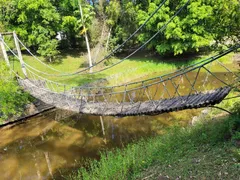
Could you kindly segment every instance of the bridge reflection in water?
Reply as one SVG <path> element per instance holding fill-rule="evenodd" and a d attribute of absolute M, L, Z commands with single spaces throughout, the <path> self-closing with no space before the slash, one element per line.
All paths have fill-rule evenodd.
<path fill-rule="evenodd" d="M 183 125 L 187 125 L 193 116 L 199 115 L 200 110 L 194 110 L 182 111 L 180 118 L 179 113 L 162 114 L 154 117 L 150 116 L 128 117 L 123 118 L 103 117 L 104 133 L 101 124 L 100 117 L 96 116 L 83 115 L 79 114 L 72 114 L 71 112 L 60 110 L 54 110 L 43 115 L 32 118 L 23 123 L 15 126 L 2 128 L 0 132 L 0 169 L 1 179 L 51 179 L 53 178 L 60 179 L 83 165 L 83 159 L 90 158 L 99 159 L 99 152 L 116 147 L 122 147 L 123 145 L 143 137 L 149 137 L 164 133 L 165 128 L 176 123 Z"/>

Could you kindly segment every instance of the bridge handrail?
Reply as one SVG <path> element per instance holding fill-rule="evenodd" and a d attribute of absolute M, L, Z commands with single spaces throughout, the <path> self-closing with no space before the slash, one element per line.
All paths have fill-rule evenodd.
<path fill-rule="evenodd" d="M 192 65 L 190 65 L 184 68 L 177 71 L 160 76 L 152 78 L 142 81 L 133 82 L 122 85 L 111 86 L 101 87 L 72 87 L 72 89 L 107 89 L 111 89 L 119 87 L 125 87 L 130 85 L 139 84 L 137 83 L 142 83 L 142 84 L 148 81 L 151 81 L 155 79 L 162 78 L 167 77 L 165 76 L 171 75 L 176 73 L 181 72 L 180 75 L 188 72 L 190 71 L 184 71 L 190 68 L 200 64 L 203 63 L 207 64 L 229 53 L 239 48 L 240 46 L 240 44 L 236 44 L 238 45 L 233 46 L 226 50 L 214 56 L 208 58 Z M 52 83 L 62 86 L 67 87 L 69 87 L 69 85 L 56 82 L 52 81 L 40 76 L 35 73 L 31 71 L 31 73 L 32 73 L 40 78 Z M 10 48 L 7 44 L 5 44 L 6 46 L 12 53 L 18 60 L 19 58 Z M 149 85 L 144 85 L 146 86 L 150 86 L 153 84 L 147 84 Z M 173 77 L 180 76 L 178 74 Z M 132 89 L 135 90 L 136 90 L 136 88 Z M 195 70 L 197 68 L 196 66 Z M 30 71 L 29 68 L 28 71 Z M 155 84 L 157 83 L 152 83 Z M 191 69 L 190 70 L 191 72 Z"/>
<path fill-rule="evenodd" d="M 119 85 L 112 86 L 108 86 L 90 87 L 73 87 L 70 89 L 109 89 L 123 87 L 131 85 L 134 85 L 144 83 L 148 81 L 150 81 L 161 78 L 165 78 L 167 76 L 175 74 L 179 72 L 182 72 L 186 70 L 195 66 L 197 66 L 200 64 L 205 63 L 207 64 L 215 60 L 220 58 L 225 55 L 239 48 L 240 46 L 240 45 L 236 45 L 232 47 L 231 47 L 225 51 L 221 52 L 220 53 L 205 59 L 201 61 L 191 65 L 187 66 L 182 69 L 180 69 L 176 71 L 159 76 L 147 79 L 143 81 L 130 82 L 130 83 Z M 62 83 L 57 82 L 50 80 L 47 79 L 37 74 L 32 71 L 30 71 L 40 78 L 44 79 L 52 83 L 54 83 L 63 86 L 69 87 L 71 85 L 69 85 Z M 27 66 L 28 68 L 28 65 Z"/>
<path fill-rule="evenodd" d="M 188 70 L 167 78 L 165 79 L 160 79 L 162 80 L 149 84 L 145 84 L 147 85 L 141 84 L 143 85 L 136 88 L 128 89 L 127 89 L 123 91 L 110 92 L 110 93 L 108 92 L 100 94 L 84 94 L 84 96 L 93 97 L 100 97 L 104 95 L 111 95 L 127 93 L 141 89 L 150 87 L 151 86 L 168 81 L 180 76 L 181 76 L 187 73 L 195 70 L 199 68 L 203 68 L 204 66 L 229 53 L 233 51 L 232 50 L 228 50 L 223 53 L 221 53 L 221 55 L 216 56 L 210 60 L 198 66 L 192 68 Z M 46 91 L 56 93 L 53 91 L 49 90 L 39 87 L 42 89 Z M 67 96 L 71 96 L 71 94 L 67 94 Z M 239 48 L 239 44 L 238 46 L 235 48 Z M 95 89 L 101 89 L 99 87 Z M 83 89 L 88 89 L 89 91 L 89 88 L 85 88 Z M 127 85 L 124 86 L 127 87 Z M 216 76 L 215 77 L 218 79 Z M 63 94 L 65 93 L 60 93 Z M 225 85 L 227 85 L 226 83 Z"/>

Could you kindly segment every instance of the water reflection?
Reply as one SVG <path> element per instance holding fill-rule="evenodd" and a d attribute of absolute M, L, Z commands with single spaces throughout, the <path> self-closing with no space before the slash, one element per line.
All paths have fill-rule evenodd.
<path fill-rule="evenodd" d="M 0 179 L 54 179 L 52 178 L 60 179 L 64 176 L 83 165 L 83 160 L 87 158 L 99 158 L 99 152 L 116 147 L 122 147 L 123 145 L 143 137 L 148 137 L 163 133 L 166 128 L 174 124 L 187 125 L 193 116 L 199 115 L 201 110 L 188 110 L 179 112 L 164 114 L 156 116 L 143 116 L 119 118 L 113 117 L 103 117 L 83 115 L 61 110 L 55 110 L 33 118 L 28 119 L 28 121 L 12 126 L 1 128 L 0 133 Z M 207 77 L 210 83 L 206 84 L 206 89 L 210 89 L 222 86 L 221 84 L 211 77 Z M 188 81 L 184 77 L 178 81 L 182 81 L 183 86 L 179 88 L 179 92 L 185 92 L 190 90 L 187 85 Z M 203 86 L 204 81 L 197 81 L 196 88 Z M 231 77 L 219 72 L 218 76 L 231 79 Z M 194 74 L 189 74 L 189 79 L 195 78 Z M 206 76 L 203 74 L 198 77 L 205 80 Z M 173 91 L 169 84 L 167 84 L 168 88 Z M 154 89 L 149 90 L 154 92 Z M 186 81 L 186 86 L 184 85 Z"/>
<path fill-rule="evenodd" d="M 0 132 L 0 179 L 45 179 L 60 178 L 62 174 L 64 175 L 71 170 L 80 166 L 84 158 L 99 158 L 99 151 L 115 147 L 122 147 L 122 145 L 137 139 L 162 133 L 164 128 L 176 122 L 175 118 L 177 114 L 174 113 L 151 117 L 147 116 L 119 118 L 107 117 L 102 118 L 95 116 L 90 116 L 82 115 L 60 110 L 56 110 L 47 113 L 43 115 L 32 118 L 25 122 L 15 126 L 2 128 Z M 178 123 L 187 124 L 184 115 L 178 119 Z M 187 116 L 196 115 L 198 110 L 186 112 Z M 62 121 L 57 118 L 62 116 Z"/>

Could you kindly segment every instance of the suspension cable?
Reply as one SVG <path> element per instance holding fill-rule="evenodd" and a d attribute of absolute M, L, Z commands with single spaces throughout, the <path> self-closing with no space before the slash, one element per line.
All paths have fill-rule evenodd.
<path fill-rule="evenodd" d="M 177 71 L 160 76 L 152 78 L 142 81 L 138 81 L 129 83 L 122 85 L 111 86 L 101 87 L 97 87 L 99 88 L 109 89 L 113 88 L 122 87 L 126 85 L 132 85 L 140 83 L 154 80 L 159 78 L 160 77 L 162 78 L 171 75 L 175 75 L 172 77 L 175 77 L 179 75 L 178 72 L 180 72 L 180 75 L 184 73 L 186 73 L 192 71 L 196 69 L 200 66 L 202 67 L 209 63 L 210 63 L 230 53 L 239 48 L 240 48 L 240 44 L 237 44 L 222 52 L 218 53 L 218 54 L 206 59 L 199 62 L 186 67 Z M 61 85 L 69 86 L 69 85 L 49 80 L 34 73 L 36 75 L 41 78 L 46 80 L 47 81 Z M 18 59 L 20 58 L 11 50 L 11 48 L 4 42 L 3 42 L 4 44 L 14 56 Z M 87 87 L 88 89 L 92 89 L 97 88 L 95 87 Z M 79 88 L 79 87 L 73 87 L 74 89 Z M 83 87 L 80 87 L 81 88 L 84 89 Z M 186 70 L 189 69 L 191 70 Z M 197 67 L 194 67 L 195 66 Z"/>
<path fill-rule="evenodd" d="M 145 85 L 145 87 L 148 87 L 159 83 L 162 82 L 166 81 L 187 73 L 191 71 L 193 71 L 200 67 L 203 67 L 209 63 L 210 63 L 233 51 L 239 48 L 240 48 L 240 44 L 236 45 L 223 52 L 211 57 L 212 58 L 208 58 L 208 61 L 202 61 L 203 64 L 199 65 L 195 67 L 190 66 L 188 67 L 192 67 L 191 69 L 187 70 L 187 68 L 183 69 L 184 70 L 179 70 L 178 72 L 180 71 L 180 73 L 167 78 L 168 79 L 162 79 L 162 77 L 166 77 L 168 75 L 175 74 L 173 73 L 166 74 L 162 76 L 160 76 L 162 81 L 152 83 L 150 84 Z M 128 85 L 136 84 L 140 82 L 141 83 L 146 82 L 155 78 L 151 78 L 144 81 L 134 82 L 123 85 L 106 87 L 72 87 L 72 89 L 80 88 L 81 89 L 100 89 L 98 88 L 106 89 L 120 87 Z M 29 71 L 40 78 L 44 79 L 44 80 L 49 82 L 52 83 L 63 86 L 70 86 L 68 85 L 59 83 L 49 80 L 34 73 L 30 70 L 28 68 L 28 72 Z M 136 88 L 128 89 L 127 92 L 130 92 L 136 90 L 141 89 L 141 87 Z M 7 47 L 12 53 L 13 54 L 18 58 L 18 57 L 7 45 Z M 114 94 L 117 93 L 122 93 L 121 91 L 119 92 L 114 92 Z M 196 63 L 195 65 L 199 64 L 200 63 Z M 159 78 L 158 76 L 157 78 Z"/>

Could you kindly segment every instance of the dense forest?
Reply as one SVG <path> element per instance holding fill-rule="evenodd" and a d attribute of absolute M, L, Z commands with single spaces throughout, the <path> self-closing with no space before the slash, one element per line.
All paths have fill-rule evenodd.
<path fill-rule="evenodd" d="M 115 47 L 123 42 L 149 17 L 164 0 L 89 0 L 75 0 L 0 0 L 0 31 L 15 31 L 28 47 L 42 56 L 50 59 L 58 54 L 63 50 L 80 48 L 86 50 L 84 35 L 85 34 L 89 37 L 90 47 L 95 47 L 100 41 L 104 41 L 104 48 L 110 51 Z M 239 40 L 240 28 L 239 29 L 240 19 L 240 4 L 238 0 L 224 1 L 226 0 L 191 0 L 186 8 L 166 27 L 165 31 L 147 45 L 147 49 L 156 52 L 161 55 L 171 54 L 172 55 L 177 55 L 189 52 L 194 52 L 208 48 L 223 48 L 227 45 L 232 44 Z M 158 31 L 187 0 L 167 0 L 165 4 L 143 28 L 139 33 L 134 36 L 121 50 L 130 50 L 135 48 L 142 44 Z M 82 4 L 83 16 L 81 17 L 78 4 Z"/>

